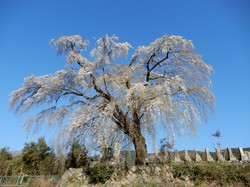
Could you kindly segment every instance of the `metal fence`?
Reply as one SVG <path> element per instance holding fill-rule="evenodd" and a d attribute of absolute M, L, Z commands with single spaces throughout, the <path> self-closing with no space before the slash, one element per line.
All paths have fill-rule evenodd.
<path fill-rule="evenodd" d="M 31 186 L 36 184 L 34 183 L 39 183 L 39 180 L 42 181 L 40 180 L 47 181 L 45 182 L 51 184 L 51 186 L 56 186 L 60 178 L 60 176 L 59 175 L 43 176 L 32 176 L 24 175 L 22 176 L 0 176 L 0 187 L 5 187 L 10 186 L 14 187 L 15 186 Z"/>

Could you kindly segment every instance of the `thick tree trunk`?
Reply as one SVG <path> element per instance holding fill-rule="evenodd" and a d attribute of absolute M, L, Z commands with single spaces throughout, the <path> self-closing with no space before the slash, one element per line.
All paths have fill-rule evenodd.
<path fill-rule="evenodd" d="M 136 165 L 144 165 L 146 164 L 147 154 L 147 147 L 145 139 L 142 135 L 141 133 L 136 133 L 136 135 L 132 140 L 135 148 L 136 156 Z"/>
<path fill-rule="evenodd" d="M 138 114 L 139 108 L 137 111 L 135 107 L 133 111 L 133 120 L 129 119 L 126 115 L 124 115 L 122 111 L 117 104 L 116 107 L 117 112 L 115 113 L 114 114 L 113 120 L 117 125 L 119 129 L 129 136 L 129 137 L 132 141 L 133 142 L 136 154 L 136 165 L 145 165 L 147 160 L 147 148 L 146 141 L 142 134 L 141 129 L 140 118 L 142 118 Z"/>

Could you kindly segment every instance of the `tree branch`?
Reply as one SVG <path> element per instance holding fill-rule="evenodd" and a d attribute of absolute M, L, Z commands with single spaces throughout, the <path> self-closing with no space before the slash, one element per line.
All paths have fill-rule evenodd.
<path fill-rule="evenodd" d="M 149 78 L 149 80 L 154 80 L 159 79 L 168 78 L 166 76 L 166 72 L 165 70 L 162 76 L 157 76 L 153 78 Z"/>
<path fill-rule="evenodd" d="M 149 64 L 150 64 L 150 62 L 156 54 L 157 53 L 153 53 L 150 57 L 148 61 L 147 62 L 146 67 L 147 69 L 146 82 L 148 82 L 150 77 L 150 72 L 151 72 Z"/>
<path fill-rule="evenodd" d="M 65 95 L 70 95 L 71 94 L 84 97 L 86 100 L 91 101 L 92 101 L 97 98 L 101 96 L 100 94 L 97 94 L 92 97 L 88 97 L 86 94 L 72 91 L 68 91 L 68 92 L 63 93 L 63 97 Z M 60 95 L 59 98 L 57 100 L 61 97 Z"/>
<path fill-rule="evenodd" d="M 169 55 L 170 51 L 168 51 L 166 55 L 166 57 L 165 57 L 156 63 L 154 66 L 150 68 L 149 63 L 150 65 L 150 61 L 152 61 L 153 57 L 157 54 L 155 53 L 152 55 L 147 63 L 146 67 L 147 69 L 146 82 L 149 82 L 150 78 L 150 73 L 158 66 L 163 62 L 169 58 Z"/>
<path fill-rule="evenodd" d="M 118 128 L 126 134 L 128 134 L 128 131 L 126 129 L 125 125 L 124 125 L 119 121 L 117 117 L 119 117 L 114 114 L 115 115 L 111 118 L 114 123 L 118 126 Z"/>
<path fill-rule="evenodd" d="M 103 92 L 102 89 L 97 86 L 96 83 L 95 77 L 91 74 L 90 73 L 90 78 L 94 88 L 100 95 L 109 101 L 111 101 L 111 96 L 110 95 Z"/>
<path fill-rule="evenodd" d="M 150 72 L 154 69 L 164 61 L 168 59 L 169 55 L 169 51 L 168 51 L 165 58 L 164 58 L 155 64 L 150 70 Z"/>
<path fill-rule="evenodd" d="M 107 87 L 107 83 L 104 75 L 105 75 L 105 71 L 104 67 L 102 68 L 103 72 L 103 79 L 105 91 L 106 91 L 109 96 L 110 94 Z"/>

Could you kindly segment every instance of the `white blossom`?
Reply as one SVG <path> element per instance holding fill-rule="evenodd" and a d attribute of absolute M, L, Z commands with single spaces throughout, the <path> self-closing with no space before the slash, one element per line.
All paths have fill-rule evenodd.
<path fill-rule="evenodd" d="M 36 76 L 32 75 L 24 79 L 23 87 L 11 93 L 10 108 L 15 110 L 19 115 L 38 107 L 45 107 L 35 116 L 27 120 L 26 124 L 35 124 L 39 125 L 46 123 L 52 125 L 60 124 L 69 138 L 89 137 L 89 141 L 98 144 L 102 141 L 112 142 L 112 138 L 117 137 L 124 140 L 135 141 L 135 132 L 146 134 L 154 139 L 157 132 L 157 125 L 165 128 L 170 137 L 175 138 L 176 133 L 183 134 L 187 129 L 195 133 L 195 125 L 205 118 L 212 109 L 214 102 L 214 97 L 210 89 L 211 84 L 210 75 L 213 71 L 212 67 L 203 62 L 200 55 L 196 53 L 192 41 L 184 39 L 180 36 L 170 36 L 166 35 L 157 39 L 149 45 L 141 46 L 136 49 L 130 60 L 126 57 L 131 46 L 128 42 L 119 43 L 116 36 L 106 36 L 96 40 L 96 47 L 92 49 L 89 56 L 84 55 L 83 51 L 88 46 L 89 42 L 78 35 L 64 36 L 56 40 L 52 39 L 51 44 L 55 46 L 58 53 L 66 55 L 68 69 L 58 71 L 53 75 Z M 124 65 L 124 56 L 128 62 Z"/>

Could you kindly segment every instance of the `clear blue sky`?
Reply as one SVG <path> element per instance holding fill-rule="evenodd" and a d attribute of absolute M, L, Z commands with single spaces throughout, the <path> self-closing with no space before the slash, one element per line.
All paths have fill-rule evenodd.
<path fill-rule="evenodd" d="M 164 34 L 185 36 L 184 38 L 192 40 L 198 52 L 203 56 L 203 60 L 214 67 L 215 73 L 212 78 L 213 82 L 213 90 L 216 100 L 214 111 L 207 123 L 198 127 L 196 137 L 187 137 L 177 138 L 176 148 L 180 150 L 186 148 L 190 149 L 197 148 L 201 150 L 207 147 L 212 149 L 217 140 L 210 135 L 218 129 L 222 132 L 221 142 L 223 147 L 250 147 L 250 10 L 250 0 L 209 0 L 205 1 L 197 0 L 176 0 L 172 1 L 162 0 L 126 0 L 121 1 L 115 0 L 68 1 L 64 0 L 22 0 L 0 0 L 0 79 L 0 148 L 7 146 L 12 150 L 22 150 L 24 143 L 45 136 L 48 141 L 53 135 L 53 130 L 46 129 L 34 136 L 25 134 L 22 124 L 24 120 L 32 114 L 27 114 L 18 118 L 8 110 L 9 93 L 21 87 L 24 78 L 32 74 L 37 75 L 52 74 L 57 70 L 65 68 L 65 58 L 57 56 L 55 50 L 49 44 L 50 39 L 65 35 L 79 34 L 86 38 L 100 37 L 106 34 L 115 34 L 123 41 L 129 41 L 135 48 L 140 45 L 146 45 Z"/>

